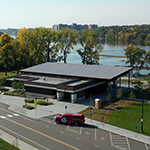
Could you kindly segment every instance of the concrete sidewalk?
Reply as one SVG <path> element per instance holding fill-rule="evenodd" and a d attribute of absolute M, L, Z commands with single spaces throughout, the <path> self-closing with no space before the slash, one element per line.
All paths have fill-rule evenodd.
<path fill-rule="evenodd" d="M 49 99 L 49 101 L 53 102 L 53 104 L 48 106 L 37 106 L 37 110 L 28 110 L 24 108 L 23 107 L 24 103 L 25 105 L 24 98 L 13 96 L 9 96 L 0 94 L 0 102 L 7 104 L 10 106 L 9 109 L 17 113 L 28 116 L 28 117 L 36 119 L 40 119 L 46 117 L 52 116 L 58 114 L 58 113 L 63 114 L 67 112 L 74 113 L 76 113 L 85 109 L 89 106 L 89 101 L 88 99 L 84 101 L 77 103 L 73 104 L 69 102 L 65 102 L 53 100 L 54 99 Z M 86 123 L 89 124 L 97 126 L 99 128 L 125 136 L 129 138 L 137 140 L 145 143 L 150 144 L 150 137 L 127 130 L 101 122 L 93 120 L 86 118 Z M 25 143 L 21 146 L 21 144 L 19 145 L 22 150 L 31 149 L 31 146 Z M 9 139 L 8 141 L 6 137 L 5 140 L 9 142 Z M 29 146 L 30 148 L 26 148 L 26 146 Z M 64 108 L 67 106 L 67 109 Z M 4 132 L 3 134 L 5 135 Z"/>

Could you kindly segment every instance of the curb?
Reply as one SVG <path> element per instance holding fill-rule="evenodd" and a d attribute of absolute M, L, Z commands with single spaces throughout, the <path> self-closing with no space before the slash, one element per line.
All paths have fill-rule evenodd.
<path fill-rule="evenodd" d="M 121 134 L 117 132 L 113 131 L 110 130 L 103 127 L 98 126 L 100 125 L 94 125 L 93 123 L 93 125 L 89 123 L 87 123 L 85 124 L 91 125 L 103 130 L 117 134 L 131 139 L 134 140 L 147 144 L 150 144 L 150 141 L 149 143 L 146 141 L 142 140 L 129 136 L 125 135 L 121 133 Z M 141 135 L 141 134 L 128 130 L 127 131 L 133 132 L 133 134 L 136 134 Z M 125 129 L 118 127 L 117 128 L 125 130 L 127 129 Z M 145 136 L 146 136 L 146 135 L 142 135 Z M 100 123 L 102 123 L 101 121 Z M 115 127 L 117 126 L 113 126 Z M 147 136 L 147 137 L 148 137 L 149 136 Z"/>

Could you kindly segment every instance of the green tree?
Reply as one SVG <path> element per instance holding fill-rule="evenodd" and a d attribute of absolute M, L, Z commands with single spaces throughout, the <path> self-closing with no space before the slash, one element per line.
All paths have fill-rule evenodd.
<path fill-rule="evenodd" d="M 111 94 L 109 92 L 108 95 L 106 98 L 106 99 L 108 102 L 110 106 L 111 98 Z"/>
<path fill-rule="evenodd" d="M 17 69 L 17 74 L 19 74 L 19 70 L 21 69 L 24 64 L 26 64 L 27 61 L 29 56 L 25 48 L 22 44 L 23 43 L 18 40 L 18 39 L 14 39 L 16 40 L 13 40 L 11 44 L 12 44 L 12 49 L 13 47 L 12 53 L 14 55 L 12 55 L 14 67 L 15 65 Z"/>
<path fill-rule="evenodd" d="M 63 59 L 64 63 L 67 63 L 67 56 L 70 52 L 71 49 L 73 49 L 73 45 L 76 45 L 77 39 L 77 32 L 75 31 L 71 31 L 71 29 L 67 27 L 68 28 L 63 28 L 57 32 L 57 34 L 59 42 L 59 49 L 60 47 L 62 54 L 63 52 Z"/>
<path fill-rule="evenodd" d="M 144 67 L 145 63 L 146 64 L 147 55 L 146 54 L 146 50 L 142 49 L 139 48 L 141 47 L 134 47 L 131 43 L 125 50 L 125 54 L 127 58 L 127 60 L 126 64 L 128 64 L 129 62 L 130 66 L 131 66 L 135 68 L 136 69 L 136 73 L 138 74 L 141 68 Z"/>
<path fill-rule="evenodd" d="M 135 97 L 135 94 L 133 90 L 131 90 L 131 92 L 129 93 L 129 97 L 132 101 Z"/>
<path fill-rule="evenodd" d="M 58 55 L 59 51 L 58 44 L 59 41 L 58 40 L 57 32 L 50 29 L 44 28 L 42 28 L 44 35 L 45 35 L 44 38 L 45 41 L 44 42 L 45 46 L 44 44 L 45 49 L 44 51 L 45 61 L 48 62 L 57 62 L 62 60 L 62 56 L 60 56 Z"/>
<path fill-rule="evenodd" d="M 2 90 L 3 89 L 5 84 L 5 80 L 4 79 L 0 79 L 0 89 Z"/>
<path fill-rule="evenodd" d="M 77 50 L 78 53 L 81 57 L 83 65 L 84 64 L 97 64 L 97 65 L 99 64 L 99 60 L 100 54 L 102 51 L 103 47 L 99 44 L 98 40 L 98 36 L 97 38 L 96 35 L 95 31 L 91 30 L 90 31 L 84 30 L 82 30 L 82 32 L 79 38 L 80 43 L 82 47 L 83 48 L 81 48 Z"/>
<path fill-rule="evenodd" d="M 148 67 L 149 69 L 150 65 L 150 49 L 148 52 L 147 50 L 146 57 L 146 67 Z"/>
<path fill-rule="evenodd" d="M 92 106 L 93 108 L 94 104 L 92 94 L 90 96 L 90 106 Z"/>
<path fill-rule="evenodd" d="M 31 50 L 31 43 L 29 38 L 31 34 L 31 30 L 29 29 L 23 28 L 19 30 L 18 31 L 18 32 L 16 36 L 16 39 L 14 40 L 18 40 L 14 42 L 13 45 L 14 49 L 12 50 L 16 51 L 17 50 L 19 54 L 16 54 L 17 56 L 16 58 L 13 59 L 16 59 L 17 58 L 17 61 L 21 60 L 23 58 L 22 62 L 20 62 L 26 66 L 29 65 L 31 66 L 32 62 L 30 48 Z M 18 59 L 18 56 L 20 55 L 20 54 L 24 56 L 20 56 L 20 58 Z M 17 43 L 19 44 L 17 47 Z M 19 66 L 22 67 L 22 65 Z"/>
<path fill-rule="evenodd" d="M 13 83 L 12 81 L 11 87 L 15 89 L 17 93 L 23 93 L 24 91 L 24 82 L 20 81 L 14 81 Z"/>
<path fill-rule="evenodd" d="M 121 88 L 120 87 L 117 91 L 116 97 L 119 99 L 122 99 L 123 93 Z"/>
<path fill-rule="evenodd" d="M 149 96 L 149 100 L 150 98 L 150 75 L 148 75 L 147 79 L 146 77 L 147 85 L 147 93 Z"/>
<path fill-rule="evenodd" d="M 2 36 L 1 34 L 0 41 L 0 56 L 1 64 L 2 62 L 4 69 L 5 67 L 5 74 L 7 77 L 7 73 L 8 69 L 10 69 L 12 65 L 12 47 L 11 42 L 13 39 L 7 34 L 3 34 Z"/>
<path fill-rule="evenodd" d="M 150 45 L 150 33 L 146 36 L 145 41 L 145 45 Z"/>
<path fill-rule="evenodd" d="M 30 56 L 32 60 L 32 65 L 39 64 L 43 63 L 44 59 L 45 42 L 45 33 L 43 29 L 45 28 L 41 27 L 39 28 L 37 28 L 33 29 L 31 33 L 29 38 L 30 44 Z"/>

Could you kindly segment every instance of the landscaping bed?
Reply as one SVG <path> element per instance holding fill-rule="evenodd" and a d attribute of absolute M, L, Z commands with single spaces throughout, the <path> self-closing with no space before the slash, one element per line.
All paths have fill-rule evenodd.
<path fill-rule="evenodd" d="M 141 129 L 141 124 L 142 106 L 142 102 L 140 102 L 129 100 L 119 100 L 119 101 L 104 107 L 105 108 L 110 109 L 114 109 L 115 111 L 104 110 L 102 109 L 98 109 L 90 107 L 80 112 L 81 113 L 85 115 L 85 117 L 93 119 L 99 121 L 103 122 L 126 129 L 140 133 Z M 144 132 L 143 134 L 150 136 L 150 127 L 149 129 L 150 121 L 150 103 L 146 102 L 144 104 L 144 117 L 143 128 Z M 138 128 L 135 130 L 136 125 Z M 117 104 L 118 108 L 115 107 Z M 92 112 L 92 117 L 91 115 Z M 121 109 L 118 109 L 119 108 Z"/>
<path fill-rule="evenodd" d="M 25 104 L 26 105 L 23 105 L 24 108 L 29 109 L 31 110 L 35 108 L 34 104 L 35 105 L 34 103 L 35 99 L 31 98 L 27 98 L 24 100 Z M 39 105 L 44 105 L 45 106 L 53 104 L 52 102 L 44 101 L 46 100 L 39 99 L 37 103 Z M 33 105 L 31 105 L 27 104 L 29 103 Z"/>

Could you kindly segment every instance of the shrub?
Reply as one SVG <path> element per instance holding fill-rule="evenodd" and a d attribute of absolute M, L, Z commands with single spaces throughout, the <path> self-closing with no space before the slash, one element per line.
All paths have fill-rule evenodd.
<path fill-rule="evenodd" d="M 31 110 L 35 108 L 34 106 L 28 105 L 23 105 L 23 109 L 24 108 Z"/>
<path fill-rule="evenodd" d="M 43 100 L 39 100 L 38 103 L 40 105 L 51 105 L 53 103 L 51 102 L 47 102 Z"/>
<path fill-rule="evenodd" d="M 29 103 L 34 103 L 34 99 L 25 99 L 24 102 Z"/>
<path fill-rule="evenodd" d="M 14 96 L 14 92 L 5 92 L 4 95 Z"/>
<path fill-rule="evenodd" d="M 46 101 L 42 100 L 39 100 L 38 103 L 40 105 L 48 105 Z"/>
<path fill-rule="evenodd" d="M 21 94 L 20 97 L 25 97 L 25 94 Z"/>

